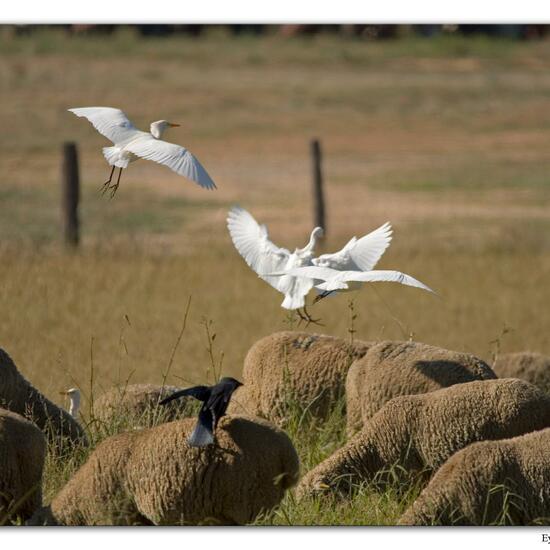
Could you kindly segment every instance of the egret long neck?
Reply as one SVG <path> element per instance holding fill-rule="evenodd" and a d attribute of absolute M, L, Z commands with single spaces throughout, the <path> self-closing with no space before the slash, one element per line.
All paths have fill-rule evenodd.
<path fill-rule="evenodd" d="M 76 394 L 70 396 L 70 399 L 69 414 L 74 417 L 77 417 L 79 411 L 80 405 L 80 395 Z"/>
<path fill-rule="evenodd" d="M 313 251 L 317 241 L 317 232 L 315 228 L 311 233 L 310 238 L 308 244 L 300 251 L 303 253 L 308 253 L 312 251 Z"/>

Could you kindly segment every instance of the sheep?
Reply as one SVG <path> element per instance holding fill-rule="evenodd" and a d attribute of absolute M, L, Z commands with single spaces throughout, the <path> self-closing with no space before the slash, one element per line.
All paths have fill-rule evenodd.
<path fill-rule="evenodd" d="M 495 374 L 486 363 L 472 355 L 448 350 L 420 343 L 410 342 L 395 342 L 385 341 L 372 346 L 364 356 L 353 363 L 349 369 L 346 382 L 347 433 L 349 438 L 390 399 L 402 395 L 426 393 L 456 384 L 478 380 L 496 379 Z"/>
<path fill-rule="evenodd" d="M 227 412 L 259 415 L 283 426 L 288 414 L 288 405 L 291 401 L 303 409 L 307 408 L 314 417 L 325 418 L 338 398 L 343 395 L 346 373 L 353 360 L 364 355 L 371 344 L 366 342 L 357 341 L 351 344 L 342 339 L 324 335 L 285 331 L 262 338 L 251 347 L 245 359 L 243 373 L 244 385 L 236 391 Z"/>
<path fill-rule="evenodd" d="M 216 432 L 217 444 L 204 447 L 189 447 L 187 439 L 196 424 L 193 417 L 159 425 L 153 428 L 122 433 L 104 440 L 48 506 L 38 511 L 29 523 L 34 525 L 55 524 L 67 525 L 148 524 L 164 525 L 185 524 L 243 524 L 251 522 L 262 512 L 269 511 L 281 501 L 286 490 L 296 483 L 299 475 L 299 459 L 290 439 L 284 432 L 264 420 L 224 416 L 220 421 Z"/>
<path fill-rule="evenodd" d="M 0 408 L 0 525 L 5 523 L 15 516 L 25 519 L 29 518 L 37 508 L 41 507 L 42 497 L 41 486 L 42 474 L 46 452 L 46 440 L 44 435 L 37 426 L 16 413 Z"/>
<path fill-rule="evenodd" d="M 399 525 L 444 525 L 459 524 L 463 525 L 508 524 L 525 525 L 531 523 L 547 524 L 550 519 L 550 428 L 507 439 L 473 443 L 455 454 L 444 463 L 417 499 L 399 520 Z"/>
<path fill-rule="evenodd" d="M 87 439 L 83 429 L 78 422 L 68 412 L 51 402 L 27 381 L 18 370 L 12 359 L 4 350 L 0 348 L 0 406 L 17 413 L 33 421 L 41 430 L 45 432 L 50 442 L 55 442 L 58 448 L 67 440 L 73 443 L 87 444 Z"/>
<path fill-rule="evenodd" d="M 516 379 L 497 379 L 459 384 L 429 393 L 396 397 L 379 410 L 349 442 L 305 475 L 297 490 L 299 498 L 333 490 L 342 496 L 348 493 L 352 485 L 378 479 L 380 473 L 398 465 L 409 473 L 419 474 L 418 479 L 420 484 L 424 483 L 430 474 L 454 453 L 474 442 L 512 437 L 550 426 L 550 397 L 530 383 Z"/>
<path fill-rule="evenodd" d="M 110 428 L 114 426 L 119 427 L 138 425 L 142 427 L 151 427 L 160 422 L 166 422 L 180 418 L 187 413 L 191 413 L 193 407 L 187 399 L 173 402 L 164 407 L 158 406 L 161 400 L 182 388 L 177 387 L 147 384 L 129 384 L 121 387 L 116 386 L 104 393 L 93 404 L 94 418 L 101 424 Z"/>
<path fill-rule="evenodd" d="M 550 357 L 538 353 L 528 352 L 520 352 L 498 355 L 492 368 L 499 377 L 513 377 L 526 380 L 540 387 L 542 390 L 550 393 Z"/>

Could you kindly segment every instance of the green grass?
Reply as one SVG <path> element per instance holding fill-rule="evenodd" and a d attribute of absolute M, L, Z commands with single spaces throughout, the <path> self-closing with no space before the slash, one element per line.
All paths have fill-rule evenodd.
<path fill-rule="evenodd" d="M 352 486 L 349 498 L 319 497 L 297 501 L 292 490 L 288 492 L 279 506 L 267 513 L 260 514 L 252 524 L 260 525 L 393 525 L 419 492 L 419 486 L 401 481 L 381 487 L 375 483 Z M 138 418 L 127 414 L 114 414 L 111 423 L 99 423 L 85 413 L 90 446 L 64 446 L 62 450 L 55 444 L 50 444 L 44 470 L 44 503 L 48 503 L 87 459 L 98 444 L 108 437 L 135 427 L 152 427 L 164 421 L 157 408 L 151 408 Z M 345 424 L 344 399 L 338 402 L 325 422 L 312 418 L 305 409 L 289 401 L 287 422 L 285 429 L 295 445 L 300 458 L 302 472 L 309 470 L 345 443 Z M 182 412 L 181 417 L 198 412 L 192 405 L 188 412 Z"/>

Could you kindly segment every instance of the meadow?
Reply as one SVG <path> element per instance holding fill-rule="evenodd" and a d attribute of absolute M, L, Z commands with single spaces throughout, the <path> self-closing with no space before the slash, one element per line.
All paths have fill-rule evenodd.
<path fill-rule="evenodd" d="M 183 385 L 213 381 L 212 359 L 225 375 L 239 376 L 247 349 L 262 336 L 298 325 L 280 306 L 283 297 L 255 276 L 233 248 L 224 223 L 229 206 L 239 204 L 268 226 L 274 243 L 293 249 L 305 245 L 312 225 L 310 138 L 322 140 L 327 204 L 327 236 L 323 251 L 339 250 L 351 236 L 366 234 L 389 219 L 394 227 L 394 240 L 378 267 L 406 271 L 437 291 L 438 298 L 410 288 L 381 284 L 319 303 L 312 310 L 325 326 L 311 325 L 304 330 L 367 340 L 409 339 L 472 353 L 490 362 L 498 352 L 529 350 L 549 353 L 550 289 L 550 108 L 550 43 L 451 37 L 371 42 L 328 35 L 305 38 L 229 36 L 221 29 L 212 29 L 204 38 L 138 38 L 131 28 L 122 28 L 111 37 L 69 36 L 61 31 L 44 30 L 17 37 L 8 27 L 0 28 L 0 107 L 4 129 L 0 138 L 0 345 L 12 356 L 23 374 L 55 402 L 66 405 L 58 392 L 79 385 L 87 399 L 116 383 L 143 382 Z M 109 171 L 100 151 L 107 141 L 65 109 L 92 105 L 119 106 L 142 129 L 161 117 L 182 124 L 165 137 L 190 149 L 206 167 L 220 189 L 208 193 L 154 163 L 138 162 L 129 168 L 113 201 L 98 192 Z M 303 510 L 287 499 L 278 514 L 264 518 L 263 523 L 393 523 L 404 505 L 401 495 L 377 495 L 366 488 L 347 506 Z M 69 140 L 78 142 L 82 185 L 82 246 L 75 252 L 65 250 L 61 241 L 60 192 L 61 144 Z M 298 445 L 306 468 L 322 459 L 343 441 L 342 423 L 335 420 Z M 46 496 L 53 496 L 64 474 L 57 472 L 47 478 Z M 188 323 L 179 339 L 189 299 Z"/>

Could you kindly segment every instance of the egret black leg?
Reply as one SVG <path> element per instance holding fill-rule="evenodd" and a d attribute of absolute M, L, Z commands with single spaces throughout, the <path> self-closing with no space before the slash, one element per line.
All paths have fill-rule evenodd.
<path fill-rule="evenodd" d="M 295 310 L 299 318 L 298 324 L 298 328 L 300 326 L 302 322 L 306 322 L 307 324 L 307 317 L 305 316 L 304 315 L 300 309 L 299 308 Z"/>
<path fill-rule="evenodd" d="M 324 291 L 324 292 L 318 295 L 314 300 L 314 304 L 333 293 L 335 291 Z"/>
<path fill-rule="evenodd" d="M 304 305 L 303 310 L 306 322 L 306 327 L 310 324 L 314 324 L 320 326 L 324 326 L 321 322 L 320 324 L 321 319 L 313 319 L 307 310 L 307 306 Z"/>
<path fill-rule="evenodd" d="M 113 166 L 108 180 L 102 184 L 101 193 L 103 195 L 105 193 L 109 186 L 112 180 L 113 175 L 115 170 L 115 166 Z"/>
<path fill-rule="evenodd" d="M 112 199 L 115 195 L 118 189 L 120 182 L 122 172 L 123 168 L 119 168 L 119 172 L 117 180 L 117 183 L 109 188 L 111 191 L 110 199 L 111 198 Z"/>

